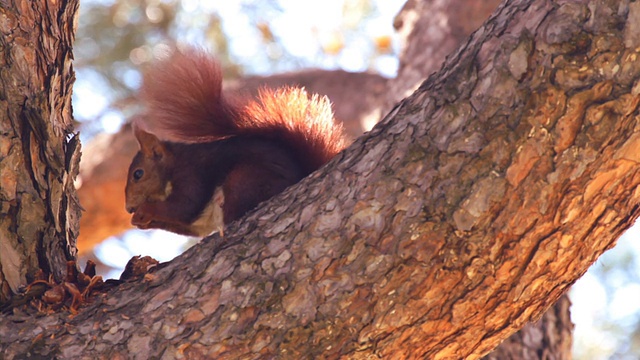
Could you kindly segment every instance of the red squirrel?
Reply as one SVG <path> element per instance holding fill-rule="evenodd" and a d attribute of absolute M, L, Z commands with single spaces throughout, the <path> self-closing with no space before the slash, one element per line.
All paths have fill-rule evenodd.
<path fill-rule="evenodd" d="M 341 126 L 334 123 L 330 102 L 326 97 L 308 96 L 304 89 L 288 88 L 274 90 L 262 89 L 256 100 L 244 100 L 223 94 L 221 69 L 218 63 L 203 51 L 191 49 L 184 52 L 177 52 L 154 66 L 145 75 L 139 97 L 147 110 L 133 123 L 134 133 L 140 147 L 130 166 L 125 190 L 127 211 L 133 214 L 131 224 L 143 229 L 157 228 L 191 236 L 205 236 L 222 229 L 223 225 L 238 219 L 261 202 L 274 196 L 319 168 L 345 147 L 345 137 Z"/>

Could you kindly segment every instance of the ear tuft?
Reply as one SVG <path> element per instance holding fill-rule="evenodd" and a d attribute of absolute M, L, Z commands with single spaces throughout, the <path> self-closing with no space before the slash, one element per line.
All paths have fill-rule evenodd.
<path fill-rule="evenodd" d="M 165 155 L 167 151 L 163 143 L 154 135 L 144 130 L 140 127 L 134 124 L 133 127 L 134 134 L 138 142 L 141 151 L 145 156 L 152 157 L 157 159 L 161 159 Z"/>

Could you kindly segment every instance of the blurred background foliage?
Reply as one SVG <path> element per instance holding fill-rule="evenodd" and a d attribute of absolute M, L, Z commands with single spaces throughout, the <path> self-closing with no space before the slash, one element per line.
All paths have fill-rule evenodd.
<path fill-rule="evenodd" d="M 100 132 L 116 132 L 137 110 L 134 93 L 141 80 L 140 69 L 174 45 L 193 44 L 205 48 L 216 55 L 224 68 L 225 77 L 231 79 L 250 74 L 264 75 L 308 68 L 341 69 L 354 72 L 373 71 L 392 78 L 397 71 L 399 44 L 392 26 L 394 17 L 403 5 L 404 0 L 335 0 L 313 1 L 286 0 L 240 1 L 189 0 L 82 0 L 74 53 L 77 79 L 74 89 L 74 111 L 84 143 Z M 627 232 L 614 249 L 605 254 L 572 289 L 572 318 L 575 324 L 574 353 L 575 359 L 640 359 L 640 247 L 637 240 L 640 234 L 636 227 Z M 110 238 L 97 248 L 95 253 L 102 262 L 116 269 L 105 275 L 118 278 L 120 270 L 133 254 L 151 255 L 162 261 L 169 260 L 187 247 L 189 240 L 168 233 L 131 231 L 120 237 Z"/>
<path fill-rule="evenodd" d="M 243 1 L 169 0 L 85 0 L 81 2 L 79 24 L 75 48 L 77 80 L 75 88 L 75 113 L 85 139 L 102 131 L 116 131 L 125 119 L 136 110 L 132 96 L 140 81 L 140 70 L 150 61 L 167 52 L 169 47 L 182 44 L 191 44 L 205 48 L 216 56 L 223 66 L 226 78 L 232 79 L 247 74 L 267 74 L 284 72 L 307 68 L 342 69 L 353 71 L 371 70 L 390 76 L 396 73 L 398 46 L 394 39 L 392 20 L 403 4 L 401 0 L 386 1 L 362 0 L 309 2 L 292 0 Z"/>

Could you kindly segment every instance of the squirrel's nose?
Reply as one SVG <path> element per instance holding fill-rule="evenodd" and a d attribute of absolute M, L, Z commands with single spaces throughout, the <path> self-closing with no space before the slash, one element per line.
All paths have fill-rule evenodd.
<path fill-rule="evenodd" d="M 136 208 L 134 207 L 127 207 L 126 210 L 129 214 L 133 214 L 136 210 Z"/>

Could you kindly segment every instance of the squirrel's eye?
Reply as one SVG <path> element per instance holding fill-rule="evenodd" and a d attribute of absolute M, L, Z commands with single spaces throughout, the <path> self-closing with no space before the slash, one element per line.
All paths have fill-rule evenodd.
<path fill-rule="evenodd" d="M 138 169 L 134 171 L 133 176 L 134 180 L 139 180 L 144 174 L 144 170 L 142 169 Z"/>

